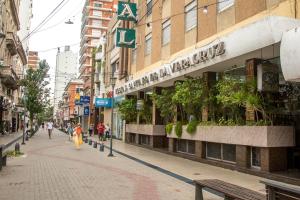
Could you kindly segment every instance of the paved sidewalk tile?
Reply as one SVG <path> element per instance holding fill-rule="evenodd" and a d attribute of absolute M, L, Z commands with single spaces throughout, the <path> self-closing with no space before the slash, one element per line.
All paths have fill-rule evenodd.
<path fill-rule="evenodd" d="M 16 158 L 9 159 L 6 166 L 0 173 L 0 200 L 61 200 L 82 200 L 86 199 L 91 200 L 132 200 L 158 200 L 162 199 L 187 200 L 194 199 L 194 187 L 190 185 L 131 160 L 118 154 L 112 158 L 107 157 L 108 152 L 106 148 L 104 153 L 84 143 L 78 151 L 75 147 L 74 144 L 68 141 L 68 137 L 55 129 L 53 139 L 49 140 L 45 130 L 41 130 L 22 147 L 25 156 Z M 205 194 L 208 199 L 220 199 L 220 197 Z"/>

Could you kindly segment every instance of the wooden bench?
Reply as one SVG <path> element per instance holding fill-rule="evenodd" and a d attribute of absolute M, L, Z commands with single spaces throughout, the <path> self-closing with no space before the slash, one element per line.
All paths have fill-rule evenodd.
<path fill-rule="evenodd" d="M 195 194 L 195 200 L 203 200 L 203 196 L 202 189 L 205 188 L 215 191 L 224 195 L 224 199 L 229 200 L 237 199 L 242 200 L 266 200 L 266 196 L 258 192 L 242 187 L 232 184 L 220 180 L 214 179 L 207 179 L 205 180 L 196 180 L 194 181 L 196 189 Z"/>
<path fill-rule="evenodd" d="M 267 200 L 279 200 L 277 199 L 284 200 L 300 200 L 300 187 L 275 181 L 269 180 L 260 181 L 260 182 L 266 185 L 267 195 Z"/>

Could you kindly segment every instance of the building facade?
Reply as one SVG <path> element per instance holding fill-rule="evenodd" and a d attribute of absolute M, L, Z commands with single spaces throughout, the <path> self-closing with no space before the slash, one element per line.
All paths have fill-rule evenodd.
<path fill-rule="evenodd" d="M 70 80 L 75 79 L 77 76 L 77 55 L 71 51 L 70 46 L 66 46 L 63 52 L 61 52 L 59 48 L 58 50 L 56 60 L 55 80 L 54 99 L 54 115 L 56 115 L 56 113 L 59 109 L 58 104 L 62 100 L 62 96 L 64 92 L 65 88 Z"/>
<path fill-rule="evenodd" d="M 286 80 L 283 73 L 285 66 L 282 62 L 284 53 L 282 39 L 288 30 L 296 31 L 300 24 L 297 1 L 274 0 L 270 1 L 264 0 L 245 1 L 241 0 L 231 0 L 227 1 L 215 0 L 206 1 L 192 0 L 183 1 L 179 0 L 144 0 L 136 2 L 141 16 L 136 24 L 128 24 L 137 31 L 136 49 L 127 49 L 123 48 L 120 52 L 119 79 L 116 86 L 115 94 L 117 98 L 133 99 L 141 105 L 148 108 L 150 115 L 143 119 L 140 112 L 133 123 L 126 121 L 125 142 L 165 150 L 172 154 L 189 158 L 203 162 L 238 170 L 263 175 L 267 172 L 292 170 L 300 168 L 300 164 L 297 160 L 299 151 L 300 137 L 299 121 L 300 113 L 296 102 L 299 97 L 298 87 L 297 83 L 291 83 Z M 238 111 L 245 125 L 215 125 L 216 117 L 213 113 L 215 108 L 203 105 L 197 116 L 200 123 L 193 134 L 188 134 L 187 125 L 195 116 L 190 116 L 185 112 L 179 112 L 178 107 L 173 111 L 176 113 L 174 119 L 168 121 L 161 116 L 161 112 L 152 97 L 153 93 L 161 95 L 162 91 L 174 90 L 176 85 L 185 81 L 188 77 L 201 78 L 203 85 L 208 91 L 212 91 L 222 80 L 233 79 L 242 83 L 250 81 L 256 81 L 257 86 L 252 95 L 258 94 L 268 99 L 264 104 L 276 107 L 277 112 L 272 114 L 271 125 L 261 125 L 251 126 L 249 122 L 260 120 L 265 113 L 257 112 L 249 105 Z M 290 86 L 296 95 L 292 98 L 281 90 Z M 170 132 L 166 134 L 166 126 L 169 122 L 174 124 Z M 116 70 L 111 66 L 107 65 L 107 69 L 110 73 Z M 183 126 L 175 128 L 179 120 L 183 120 Z M 293 108 L 285 103 L 294 101 Z M 175 133 L 181 127 L 181 136 Z M 225 113 L 226 121 L 230 119 Z M 107 44 L 113 43 L 113 38 Z"/>
<path fill-rule="evenodd" d="M 1 79 L 0 90 L 0 111 L 1 131 L 2 133 L 9 132 L 16 132 L 20 127 L 21 121 L 20 116 L 21 93 L 20 89 L 18 85 L 18 80 L 23 76 L 24 67 L 27 63 L 27 57 L 23 47 L 22 42 L 18 35 L 18 31 L 22 31 L 20 21 L 21 13 L 19 12 L 20 4 L 20 0 L 15 0 L 11 1 L 1 1 L 0 4 L 0 67 L 1 65 L 0 74 Z"/>
<path fill-rule="evenodd" d="M 40 61 L 38 54 L 38 52 L 34 51 L 29 51 L 28 56 L 28 69 L 30 68 L 34 70 L 38 69 L 39 65 L 39 61 Z"/>

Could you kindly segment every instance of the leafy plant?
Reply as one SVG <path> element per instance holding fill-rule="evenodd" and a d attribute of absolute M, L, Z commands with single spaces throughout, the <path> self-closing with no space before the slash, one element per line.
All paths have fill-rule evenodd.
<path fill-rule="evenodd" d="M 136 121 L 137 114 L 136 105 L 136 99 L 127 99 L 118 104 L 118 108 L 120 113 L 123 120 L 126 120 L 126 122 L 132 122 Z"/>
<path fill-rule="evenodd" d="M 193 120 L 188 123 L 186 131 L 191 134 L 195 133 L 196 129 L 197 129 L 197 125 L 199 124 L 197 120 Z"/>
<path fill-rule="evenodd" d="M 175 133 L 179 139 L 180 137 L 181 139 L 182 133 L 182 123 L 183 122 L 180 121 L 176 122 L 175 129 Z"/>
<path fill-rule="evenodd" d="M 173 102 L 182 106 L 184 111 L 189 115 L 191 115 L 198 116 L 201 111 L 203 98 L 203 82 L 202 78 L 196 78 L 188 77 L 187 79 L 181 82 L 177 82 L 175 85 L 175 93 L 172 99 Z"/>
<path fill-rule="evenodd" d="M 22 155 L 23 155 L 25 154 L 19 151 L 11 150 L 6 152 L 5 151 L 5 155 L 8 157 L 18 157 Z"/>
<path fill-rule="evenodd" d="M 168 123 L 170 124 L 167 124 L 165 128 L 166 132 L 166 133 L 170 135 L 172 133 L 173 127 L 173 123 Z"/>
<path fill-rule="evenodd" d="M 175 116 L 176 103 L 173 102 L 172 99 L 174 95 L 174 91 L 175 92 L 173 88 L 169 88 L 167 89 L 162 89 L 161 94 L 153 93 L 152 96 L 153 100 L 157 107 L 158 108 L 160 109 L 160 116 L 166 119 L 167 122 L 172 122 Z"/>
<path fill-rule="evenodd" d="M 152 122 L 152 108 L 146 101 L 145 103 L 142 110 L 140 111 L 139 112 L 140 116 L 146 123 L 147 124 L 153 123 Z"/>

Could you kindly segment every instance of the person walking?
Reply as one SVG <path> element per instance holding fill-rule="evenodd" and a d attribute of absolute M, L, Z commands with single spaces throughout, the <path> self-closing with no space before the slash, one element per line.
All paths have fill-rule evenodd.
<path fill-rule="evenodd" d="M 105 138 L 109 138 L 110 136 L 110 128 L 108 122 L 105 127 Z"/>
<path fill-rule="evenodd" d="M 67 127 L 67 133 L 69 136 L 69 142 L 73 136 L 73 128 L 70 122 L 69 124 L 68 122 Z"/>
<path fill-rule="evenodd" d="M 98 138 L 99 136 L 99 141 L 103 141 L 103 139 L 105 127 L 103 123 L 104 122 L 99 122 L 97 126 Z"/>
<path fill-rule="evenodd" d="M 78 123 L 74 130 L 75 130 L 73 134 L 74 140 L 75 145 L 77 149 L 79 149 L 81 144 L 83 144 L 82 137 L 82 130 L 81 125 L 82 124 Z"/>
<path fill-rule="evenodd" d="M 47 124 L 48 133 L 49 137 L 50 140 L 51 138 L 51 136 L 53 128 L 53 122 L 51 121 L 50 120 Z"/>

